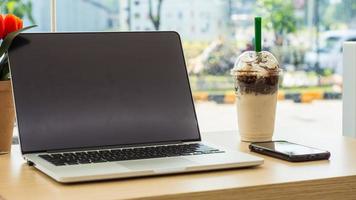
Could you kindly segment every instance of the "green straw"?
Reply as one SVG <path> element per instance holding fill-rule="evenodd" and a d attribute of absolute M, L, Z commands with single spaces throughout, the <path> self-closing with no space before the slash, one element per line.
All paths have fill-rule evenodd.
<path fill-rule="evenodd" d="M 261 24 L 262 20 L 261 17 L 255 17 L 255 51 L 257 52 L 261 52 L 262 48 L 261 35 L 262 35 L 261 31 L 262 32 Z"/>

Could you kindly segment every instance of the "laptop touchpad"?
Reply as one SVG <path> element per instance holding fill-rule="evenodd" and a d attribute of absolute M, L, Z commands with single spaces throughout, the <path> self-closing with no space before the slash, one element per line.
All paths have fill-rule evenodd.
<path fill-rule="evenodd" d="M 169 158 L 165 157 L 165 158 L 150 159 L 140 160 L 135 160 L 119 162 L 119 164 L 131 170 L 137 170 L 139 171 L 144 170 L 148 170 L 159 171 L 162 169 L 175 169 L 177 170 L 182 169 L 186 169 L 184 168 L 197 164 L 194 162 L 184 158 Z"/>

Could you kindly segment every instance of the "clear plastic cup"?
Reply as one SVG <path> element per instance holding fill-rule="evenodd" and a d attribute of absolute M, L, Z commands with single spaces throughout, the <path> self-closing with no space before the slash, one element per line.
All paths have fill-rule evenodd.
<path fill-rule="evenodd" d="M 267 141 L 271 141 L 274 131 L 276 107 L 277 102 L 278 84 L 281 73 L 277 59 L 270 53 L 266 51 L 257 52 L 253 51 L 248 51 L 241 54 L 238 58 L 233 69 L 231 70 L 231 74 L 234 78 L 235 86 L 238 123 L 238 128 L 242 141 L 254 142 Z"/>

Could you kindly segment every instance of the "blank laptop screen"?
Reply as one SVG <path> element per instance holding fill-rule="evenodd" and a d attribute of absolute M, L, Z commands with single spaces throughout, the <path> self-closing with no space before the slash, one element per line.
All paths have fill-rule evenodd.
<path fill-rule="evenodd" d="M 22 34 L 15 39 L 9 54 L 21 146 L 24 153 L 42 151 L 90 147 L 94 147 L 167 142 L 200 140 L 200 136 L 188 79 L 179 34 L 172 32 L 132 32 L 128 33 L 39 33 Z"/>

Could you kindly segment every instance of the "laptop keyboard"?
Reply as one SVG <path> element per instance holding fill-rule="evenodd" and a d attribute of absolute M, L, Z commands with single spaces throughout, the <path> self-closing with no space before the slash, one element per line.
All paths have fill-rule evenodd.
<path fill-rule="evenodd" d="M 96 150 L 76 152 L 63 153 L 43 154 L 38 156 L 57 166 L 69 165 L 73 165 L 93 163 L 110 162 L 130 160 L 147 159 L 151 158 L 170 157 L 181 156 L 196 155 L 207 154 L 220 153 L 225 152 L 199 143 L 195 143 L 193 144 L 170 145 L 162 146 L 143 147 L 135 148 L 114 149 L 106 150 L 102 150 L 94 151 Z"/>

